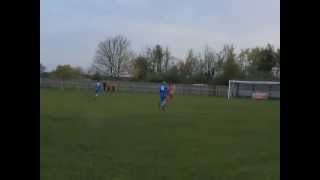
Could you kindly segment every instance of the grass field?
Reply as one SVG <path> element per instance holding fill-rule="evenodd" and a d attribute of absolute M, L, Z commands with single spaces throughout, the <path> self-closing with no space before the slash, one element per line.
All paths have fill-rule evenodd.
<path fill-rule="evenodd" d="M 224 98 L 191 96 L 176 96 L 165 112 L 160 112 L 157 106 L 158 96 L 150 94 L 104 94 L 95 100 L 90 92 L 75 90 L 46 90 L 40 89 L 40 175 L 42 180 L 141 180 L 271 180 L 280 179 L 280 106 L 278 101 L 233 100 L 229 102 Z"/>

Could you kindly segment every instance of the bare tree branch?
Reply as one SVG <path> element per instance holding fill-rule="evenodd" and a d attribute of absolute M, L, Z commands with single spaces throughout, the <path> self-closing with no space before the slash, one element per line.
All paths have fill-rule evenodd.
<path fill-rule="evenodd" d="M 99 43 L 93 63 L 94 66 L 98 68 L 95 68 L 101 72 L 99 73 L 108 74 L 112 77 L 119 77 L 120 72 L 122 63 L 123 63 L 127 60 L 129 48 L 129 42 L 125 37 L 121 36 L 117 36 L 112 38 L 108 38 L 104 41 Z"/>

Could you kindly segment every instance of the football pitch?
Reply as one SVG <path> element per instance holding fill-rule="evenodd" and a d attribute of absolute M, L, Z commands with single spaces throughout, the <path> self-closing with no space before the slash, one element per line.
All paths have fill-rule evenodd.
<path fill-rule="evenodd" d="M 158 96 L 153 94 L 116 93 L 112 94 L 103 93 L 98 98 L 94 99 L 94 92 L 75 90 L 58 90 L 40 89 L 40 180 L 173 180 L 273 180 L 280 179 L 280 101 L 257 101 L 242 99 L 236 99 L 229 101 L 222 97 L 192 96 L 175 96 L 163 113 L 158 108 Z"/>

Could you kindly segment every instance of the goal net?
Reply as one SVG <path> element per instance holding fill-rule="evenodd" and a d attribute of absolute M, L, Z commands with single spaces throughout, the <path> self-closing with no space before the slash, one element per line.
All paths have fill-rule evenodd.
<path fill-rule="evenodd" d="M 256 99 L 270 99 L 268 98 L 275 99 L 280 99 L 280 82 L 270 81 L 245 81 L 233 80 L 229 80 L 228 95 L 228 99 L 232 99 L 232 97 L 244 97 Z"/>

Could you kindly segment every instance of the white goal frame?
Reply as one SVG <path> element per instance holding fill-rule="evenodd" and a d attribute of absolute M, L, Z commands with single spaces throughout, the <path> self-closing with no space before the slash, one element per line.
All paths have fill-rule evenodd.
<path fill-rule="evenodd" d="M 280 82 L 272 81 L 249 81 L 233 80 L 229 80 L 228 91 L 227 96 L 229 101 L 231 98 L 231 88 L 232 84 L 236 83 L 243 84 L 258 85 L 280 85 Z"/>

